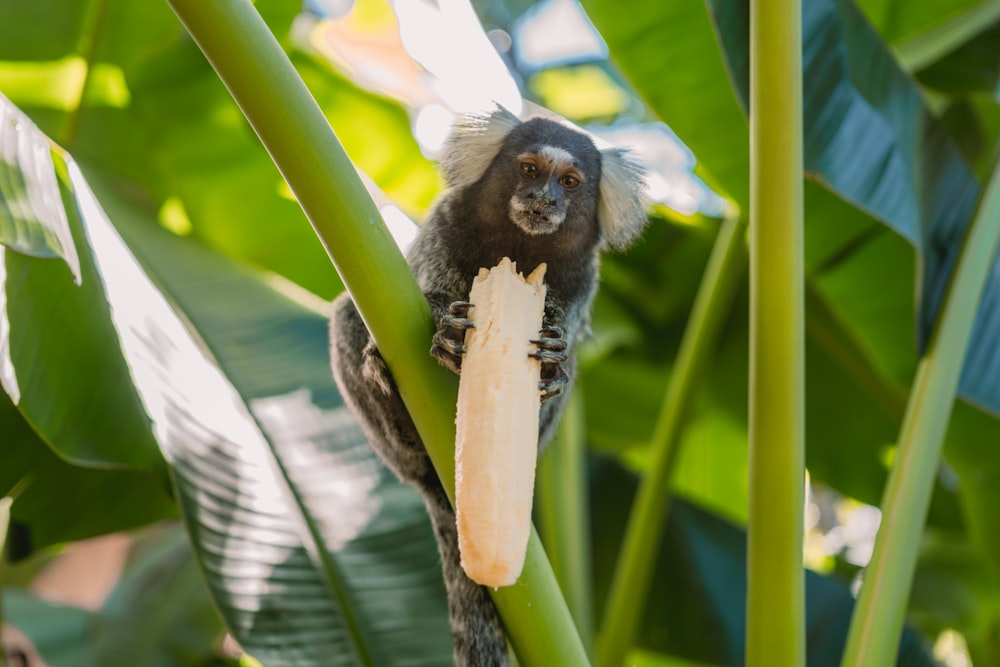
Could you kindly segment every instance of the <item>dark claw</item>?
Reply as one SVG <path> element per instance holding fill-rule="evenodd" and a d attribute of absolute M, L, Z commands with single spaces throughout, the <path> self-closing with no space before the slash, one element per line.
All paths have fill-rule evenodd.
<path fill-rule="evenodd" d="M 445 327 L 460 330 L 463 332 L 467 329 L 471 328 L 475 328 L 475 324 L 470 320 L 464 317 L 459 317 L 448 315 L 441 317 L 441 328 L 444 329 Z"/>
<path fill-rule="evenodd" d="M 449 306 L 449 315 L 458 318 L 467 318 L 469 309 L 475 305 L 471 303 L 463 301 L 454 301 Z"/>
<path fill-rule="evenodd" d="M 563 351 L 542 349 L 536 352 L 529 353 L 530 357 L 540 360 L 543 364 L 558 364 L 568 361 L 568 354 Z"/>
<path fill-rule="evenodd" d="M 543 367 L 542 379 L 539 383 L 539 388 L 541 392 L 541 401 L 544 402 L 560 394 L 567 385 L 569 381 L 569 377 L 561 366 L 554 366 L 554 371 L 546 378 L 545 367 Z"/>
<path fill-rule="evenodd" d="M 462 359 L 466 349 L 464 343 L 466 331 L 476 326 L 468 317 L 469 309 L 474 306 L 470 302 L 456 301 L 449 305 L 448 314 L 441 317 L 438 330 L 432 340 L 431 354 L 444 366 L 456 373 L 460 373 Z"/>
<path fill-rule="evenodd" d="M 568 360 L 568 343 L 563 337 L 563 330 L 556 326 L 548 326 L 541 329 L 539 339 L 530 341 L 537 346 L 537 351 L 528 354 L 532 357 L 538 359 L 541 363 L 541 377 L 539 385 L 542 403 L 560 394 L 569 382 L 569 377 L 561 365 Z"/>
<path fill-rule="evenodd" d="M 539 339 L 530 341 L 538 347 L 536 352 L 529 353 L 529 356 L 538 359 L 544 363 L 560 363 L 568 361 L 568 355 L 566 351 L 568 348 L 568 344 L 564 339 L 558 338 L 541 338 Z"/>
<path fill-rule="evenodd" d="M 465 353 L 466 349 L 463 342 L 450 337 L 444 333 L 438 332 L 432 337 L 432 352 L 434 348 L 440 348 L 445 352 L 456 355 L 461 355 Z"/>
<path fill-rule="evenodd" d="M 558 326 L 544 326 L 540 331 L 540 337 L 548 339 L 562 339 L 564 333 L 562 328 Z"/>

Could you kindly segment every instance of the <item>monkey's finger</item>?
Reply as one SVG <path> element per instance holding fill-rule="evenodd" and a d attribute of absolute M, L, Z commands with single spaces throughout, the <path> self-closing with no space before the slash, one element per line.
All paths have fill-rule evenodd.
<path fill-rule="evenodd" d="M 556 396 L 560 395 L 569 382 L 569 378 L 567 374 L 560 369 L 559 375 L 550 380 L 544 380 L 539 382 L 539 388 L 541 392 L 541 402 L 544 402 Z"/>
<path fill-rule="evenodd" d="M 443 366 L 460 376 L 463 357 L 458 354 L 454 354 L 437 346 L 431 347 L 431 355 Z"/>
<path fill-rule="evenodd" d="M 451 316 L 459 318 L 467 318 L 470 308 L 474 307 L 473 303 L 466 301 L 454 301 L 449 306 L 448 311 Z"/>
<path fill-rule="evenodd" d="M 540 337 L 544 339 L 562 339 L 564 335 L 564 332 L 562 328 L 558 326 L 545 326 L 540 331 Z"/>
<path fill-rule="evenodd" d="M 468 329 L 475 328 L 475 323 L 465 317 L 447 315 L 442 317 L 440 323 L 442 328 L 447 327 L 453 329 L 459 330 L 463 332 Z"/>
<path fill-rule="evenodd" d="M 540 360 L 543 364 L 548 363 L 554 363 L 556 364 L 566 362 L 568 359 L 568 355 L 566 352 L 556 349 L 552 350 L 548 349 L 539 349 L 538 351 L 529 353 L 529 357 L 530 357 Z"/>
<path fill-rule="evenodd" d="M 536 345 L 540 350 L 563 351 L 568 348 L 568 344 L 566 340 L 561 338 L 541 338 L 543 339 L 531 340 L 530 342 Z"/>
<path fill-rule="evenodd" d="M 466 348 L 463 342 L 456 340 L 441 332 L 437 332 L 432 339 L 432 346 L 431 353 L 435 355 L 435 349 L 439 349 L 451 354 L 457 355 L 461 355 L 466 352 Z"/>

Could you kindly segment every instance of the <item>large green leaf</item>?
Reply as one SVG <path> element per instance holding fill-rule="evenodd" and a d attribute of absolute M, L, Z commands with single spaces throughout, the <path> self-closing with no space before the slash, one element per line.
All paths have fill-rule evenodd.
<path fill-rule="evenodd" d="M 925 341 L 935 321 L 941 300 L 979 193 L 979 185 L 945 128 L 931 115 L 914 83 L 896 64 L 888 49 L 851 0 L 811 0 L 803 4 L 805 167 L 842 197 L 876 217 L 914 245 L 922 261 L 918 318 L 919 341 Z M 1000 416 L 1000 325 L 1000 270 L 988 283 L 967 355 L 959 390 L 963 396 Z M 722 37 L 721 41 L 737 88 L 745 101 L 748 93 L 748 64 L 749 4 L 741 0 L 716 0 L 712 3 Z"/>
<path fill-rule="evenodd" d="M 282 295 L 255 273 L 235 266 L 207 250 L 164 233 L 99 179 L 104 203 L 143 265 L 136 264 L 99 209 L 84 217 L 99 255 L 109 260 L 104 277 L 110 298 L 130 320 L 118 326 L 128 332 L 124 346 L 142 396 L 153 417 L 159 442 L 171 466 L 196 553 L 216 602 L 242 646 L 267 664 L 441 664 L 451 651 L 445 600 L 432 534 L 417 495 L 397 484 L 380 465 L 337 395 L 328 369 L 326 317 Z M 76 180 L 77 193 L 88 198 L 82 180 Z"/>
<path fill-rule="evenodd" d="M 117 226 L 113 225 L 74 161 L 61 176 L 70 227 L 83 261 L 83 285 L 76 287 L 64 263 L 6 252 L 5 326 L 9 323 L 11 376 L 18 380 L 21 410 L 35 426 L 55 421 L 57 428 L 43 434 L 59 451 L 83 449 L 92 458 L 117 456 L 127 433 L 122 421 L 132 404 L 142 419 L 133 427 L 132 439 L 158 446 L 169 463 L 198 561 L 217 605 L 242 646 L 269 665 L 391 664 L 436 665 L 450 660 L 451 647 L 445 595 L 433 535 L 418 495 L 393 480 L 371 451 L 336 391 L 329 368 L 327 322 L 323 304 L 286 281 L 239 266 L 196 243 L 173 236 L 152 223 L 150 211 L 128 201 L 103 175 L 93 177 Z M 97 363 L 122 370 L 94 389 L 99 369 L 79 366 Z M 94 418 L 88 411 L 118 415 L 118 420 Z"/>

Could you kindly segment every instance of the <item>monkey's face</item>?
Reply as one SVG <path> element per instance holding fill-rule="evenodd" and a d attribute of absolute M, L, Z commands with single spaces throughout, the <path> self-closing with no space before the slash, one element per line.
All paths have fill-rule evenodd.
<path fill-rule="evenodd" d="M 588 178 L 571 153 L 565 149 L 550 145 L 542 145 L 517 154 L 514 166 L 517 171 L 517 183 L 509 203 L 509 214 L 511 219 L 521 230 L 530 235 L 546 235 L 557 231 L 566 220 L 567 211 L 576 194 L 590 188 L 584 187 L 588 182 Z"/>

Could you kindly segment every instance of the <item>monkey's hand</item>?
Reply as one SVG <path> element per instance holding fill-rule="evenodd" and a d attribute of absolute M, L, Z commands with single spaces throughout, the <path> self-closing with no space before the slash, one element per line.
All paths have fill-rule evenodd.
<path fill-rule="evenodd" d="M 560 394 L 569 381 L 569 377 L 562 364 L 568 361 L 568 345 L 563 335 L 563 330 L 557 326 L 545 326 L 540 330 L 539 339 L 530 341 L 537 346 L 537 351 L 528 354 L 541 362 L 541 375 L 539 385 L 542 403 Z"/>
<path fill-rule="evenodd" d="M 446 315 L 441 317 L 439 328 L 432 340 L 431 355 L 435 357 L 441 364 L 455 373 L 460 374 L 462 359 L 466 349 L 464 343 L 466 330 L 476 327 L 474 323 L 468 319 L 469 309 L 474 305 L 464 301 L 455 301 L 450 304 Z"/>

